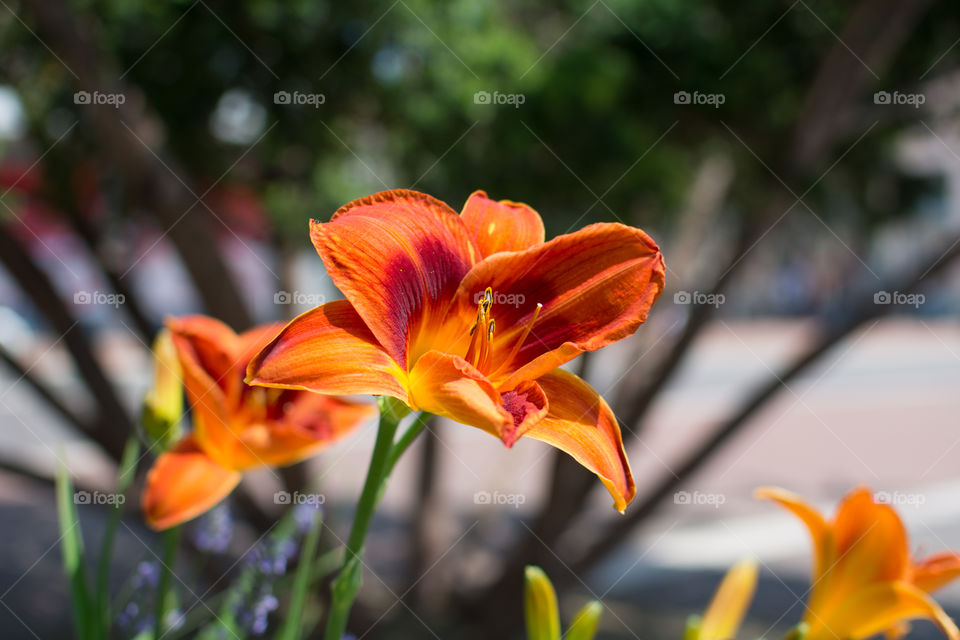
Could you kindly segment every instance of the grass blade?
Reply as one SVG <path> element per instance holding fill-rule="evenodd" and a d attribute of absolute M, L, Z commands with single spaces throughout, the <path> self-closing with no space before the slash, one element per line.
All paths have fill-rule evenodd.
<path fill-rule="evenodd" d="M 110 567 L 113 543 L 125 499 L 118 498 L 111 507 L 101 547 L 97 577 L 94 612 L 97 617 L 96 637 L 107 637 L 111 625 L 110 606 L 108 595 Z M 127 442 L 122 455 L 116 489 L 116 496 L 124 496 L 134 477 L 140 449 L 139 442 L 136 437 L 131 437 Z"/>
<path fill-rule="evenodd" d="M 82 533 L 78 517 L 73 486 L 65 465 L 61 462 L 58 466 L 56 477 L 56 494 L 58 517 L 61 538 L 60 541 L 65 571 L 69 579 L 76 632 L 80 640 L 92 639 L 92 622 L 88 586 L 84 561 L 84 549 Z"/>
<path fill-rule="evenodd" d="M 311 576 L 315 562 L 322 521 L 322 514 L 318 511 L 312 522 L 305 539 L 294 579 L 290 603 L 284 624 L 278 636 L 278 640 L 299 640 L 302 630 L 302 622 L 303 608 L 307 592 L 310 586 Z"/>

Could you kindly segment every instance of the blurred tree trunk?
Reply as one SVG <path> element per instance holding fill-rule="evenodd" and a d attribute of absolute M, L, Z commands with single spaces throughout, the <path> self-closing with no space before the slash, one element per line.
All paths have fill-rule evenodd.
<path fill-rule="evenodd" d="M 833 326 L 824 326 L 818 339 L 772 379 L 755 391 L 729 419 L 723 421 L 713 434 L 686 456 L 646 497 L 641 504 L 635 506 L 628 515 L 615 523 L 585 552 L 569 566 L 572 572 L 586 571 L 627 539 L 631 532 L 695 472 L 716 451 L 747 425 L 755 414 L 781 392 L 789 382 L 807 370 L 839 343 L 849 337 L 866 323 L 890 312 L 893 306 L 874 303 L 874 297 L 876 290 L 911 292 L 932 279 L 960 257 L 960 236 L 939 244 L 918 260 L 917 265 L 907 275 L 861 293 L 849 313 L 835 315 L 842 318 Z"/>
<path fill-rule="evenodd" d="M 5 228 L 0 235 L 0 260 L 45 318 L 53 330 L 66 347 L 77 368 L 79 378 L 87 388 L 97 403 L 99 414 L 94 426 L 88 433 L 114 460 L 119 461 L 127 438 L 133 431 L 134 425 L 92 351 L 89 337 L 59 296 L 48 276 L 37 266 L 9 228 Z"/>
<path fill-rule="evenodd" d="M 787 154 L 773 167 L 791 178 L 803 176 L 829 156 L 838 142 L 850 133 L 849 128 L 832 125 L 838 113 L 848 113 L 876 71 L 884 69 L 902 45 L 929 4 L 929 0 L 906 4 L 895 0 L 862 0 L 852 12 L 838 38 L 839 42 L 828 52 L 811 84 L 804 107 L 787 139 L 794 141 L 793 145 L 784 145 Z M 527 555 L 512 554 L 500 576 L 477 597 L 465 602 L 469 616 L 487 620 L 486 630 L 491 636 L 503 633 L 503 621 L 487 617 L 484 612 L 500 610 L 519 599 L 522 593 L 522 564 L 531 563 L 543 565 L 549 574 L 570 574 L 551 546 L 580 512 L 593 486 L 593 476 L 573 471 L 574 463 L 557 459 L 553 479 L 562 481 L 564 486 L 554 486 L 545 507 L 536 517 L 536 529 L 525 531 L 516 547 Z M 712 305 L 694 305 L 682 333 L 664 358 L 635 392 L 627 387 L 616 394 L 625 400 L 617 413 L 631 430 L 643 420 L 653 403 L 683 362 L 715 311 Z M 746 256 L 776 222 L 800 203 L 791 204 L 785 191 L 790 189 L 777 174 L 769 182 L 769 195 L 762 213 L 746 220 L 739 234 L 738 245 L 710 290 L 712 294 L 724 293 L 746 261 Z M 630 531 L 649 511 L 632 507 L 631 513 L 642 513 L 616 524 L 618 531 Z M 698 465 L 712 453 L 712 449 L 693 462 Z M 588 554 L 591 563 L 599 559 L 602 554 Z M 581 561 L 579 570 L 586 570 L 591 564 Z M 852 55 L 848 42 L 862 55 Z M 836 93 L 837 85 L 843 85 L 846 90 Z"/>
<path fill-rule="evenodd" d="M 36 0 L 24 6 L 27 14 L 32 17 L 39 37 L 65 61 L 73 73 L 74 88 L 78 91 L 124 94 L 126 101 L 117 109 L 91 105 L 81 105 L 88 135 L 96 141 L 104 162 L 123 178 L 127 195 L 155 217 L 161 228 L 175 246 L 198 290 L 208 313 L 219 318 L 238 331 L 251 326 L 251 317 L 235 283 L 216 245 L 209 212 L 188 184 L 187 178 L 173 159 L 164 157 L 155 141 L 162 139 L 165 126 L 144 102 L 143 93 L 119 82 L 114 61 L 107 59 L 99 38 L 100 29 L 91 16 L 64 0 Z"/>

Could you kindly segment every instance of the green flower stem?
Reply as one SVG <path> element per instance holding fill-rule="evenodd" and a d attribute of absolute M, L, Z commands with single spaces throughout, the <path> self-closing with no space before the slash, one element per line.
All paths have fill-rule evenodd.
<path fill-rule="evenodd" d="M 392 450 L 389 459 L 387 473 L 387 477 L 391 473 L 398 460 L 406 450 L 416 439 L 426 426 L 433 414 L 425 413 L 420 413 L 413 423 L 397 441 Z"/>
<path fill-rule="evenodd" d="M 176 526 L 165 531 L 163 535 L 163 542 L 164 546 L 160 577 L 158 583 L 154 639 L 160 639 L 163 633 L 163 627 L 166 610 L 170 580 L 175 562 L 179 543 L 181 526 Z"/>
<path fill-rule="evenodd" d="M 425 426 L 428 416 L 422 413 L 395 444 L 394 439 L 400 423 L 406 414 L 406 408 L 391 399 L 380 399 L 380 422 L 371 461 L 355 514 L 340 573 L 332 584 L 332 598 L 324 636 L 325 640 L 340 640 L 345 632 L 350 610 L 362 584 L 362 560 L 365 539 L 374 513 L 384 490 L 391 471 L 399 458 Z"/>

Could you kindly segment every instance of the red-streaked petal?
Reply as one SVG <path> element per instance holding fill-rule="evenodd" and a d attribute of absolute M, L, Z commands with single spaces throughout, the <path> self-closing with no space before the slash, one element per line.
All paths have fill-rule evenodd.
<path fill-rule="evenodd" d="M 615 507 L 622 512 L 635 496 L 636 491 L 633 477 L 623 446 L 621 434 L 616 418 L 610 408 L 600 395 L 584 381 L 571 373 L 558 369 L 539 378 L 537 382 L 545 394 L 549 404 L 548 415 L 527 430 L 525 435 L 545 442 L 569 454 L 586 468 L 597 475 L 612 495 Z"/>
<path fill-rule="evenodd" d="M 147 475 L 146 484 L 142 498 L 142 506 L 147 523 L 155 530 L 162 530 L 175 526 L 200 515 L 214 506 L 229 494 L 241 479 L 241 473 L 222 467 L 203 452 L 191 436 L 187 436 L 171 450 L 161 454 Z"/>
<path fill-rule="evenodd" d="M 541 421 L 547 415 L 549 402 L 544 391 L 537 382 L 524 381 L 512 389 L 501 394 L 501 401 L 504 408 L 513 418 L 512 424 L 504 431 L 502 438 L 506 446 L 510 447 L 534 425 Z"/>
<path fill-rule="evenodd" d="M 931 592 L 960 577 L 960 553 L 953 551 L 945 551 L 928 557 L 916 563 L 913 569 L 911 582 L 924 591 Z"/>
<path fill-rule="evenodd" d="M 483 190 L 477 190 L 469 197 L 461 213 L 461 217 L 469 230 L 483 258 L 498 252 L 523 250 L 543 243 L 545 238 L 544 226 L 540 215 L 528 205 L 507 200 L 495 201 L 489 198 Z"/>
<path fill-rule="evenodd" d="M 429 351 L 418 359 L 409 375 L 410 396 L 408 403 L 411 407 L 446 417 L 458 422 L 480 428 L 499 438 L 503 438 L 506 431 L 514 425 L 513 418 L 503 407 L 500 394 L 484 376 L 462 358 L 435 351 Z"/>
<path fill-rule="evenodd" d="M 478 252 L 460 217 L 444 203 L 424 194 L 403 189 L 375 194 L 348 204 L 338 210 L 329 223 L 311 222 L 311 238 L 333 281 L 351 303 L 387 353 L 408 370 L 408 345 L 417 340 L 422 331 L 432 332 L 462 278 L 475 262 Z"/>
<path fill-rule="evenodd" d="M 222 322 L 211 317 L 199 315 L 166 318 L 165 323 L 172 333 L 181 361 L 188 358 L 194 360 L 200 369 L 225 391 L 234 383 L 231 373 L 239 355 L 240 342 L 235 332 Z"/>
<path fill-rule="evenodd" d="M 335 397 L 302 391 L 286 392 L 289 396 L 280 399 L 284 413 L 281 418 L 263 423 L 253 423 L 246 427 L 238 437 L 233 458 L 238 469 L 245 469 L 260 466 L 285 466 L 310 457 L 330 446 L 362 425 L 365 420 L 374 416 L 378 412 L 373 405 L 356 403 Z"/>
<path fill-rule="evenodd" d="M 242 366 L 245 376 L 245 371 L 250 360 L 255 356 L 279 334 L 285 327 L 284 323 L 273 323 L 259 326 L 242 333 L 238 336 L 238 356 L 237 361 L 238 365 Z"/>
<path fill-rule="evenodd" d="M 489 286 L 493 294 L 492 318 L 496 321 L 495 351 L 493 357 L 492 379 L 502 388 L 510 388 L 522 380 L 534 379 L 555 367 L 559 361 L 572 358 L 582 351 L 593 351 L 630 335 L 642 324 L 664 287 L 664 262 L 657 245 L 641 230 L 614 223 L 599 223 L 521 252 L 495 254 L 479 263 L 464 277 L 449 315 L 452 321 L 469 328 L 476 314 L 477 299 Z M 512 345 L 522 337 L 525 326 L 531 322 L 538 302 L 544 305 L 521 347 L 509 363 L 502 361 L 512 353 Z"/>
<path fill-rule="evenodd" d="M 247 371 L 249 384 L 292 389 L 303 389 L 325 394 L 356 395 L 388 395 L 406 401 L 406 374 L 384 350 L 348 301 L 338 300 L 321 306 L 302 314 L 289 323 L 250 363 Z"/>
<path fill-rule="evenodd" d="M 171 327 L 174 341 L 180 360 L 185 391 L 192 412 L 194 426 L 193 437 L 197 445 L 221 465 L 227 468 L 233 468 L 231 454 L 236 438 L 231 429 L 227 393 L 223 386 L 232 386 L 224 382 L 232 376 L 233 362 L 226 366 L 226 356 L 216 356 L 211 344 L 205 340 L 189 340 Z M 202 344 L 209 360 L 216 359 L 222 362 L 224 371 L 221 375 L 222 386 L 212 377 L 202 365 L 193 344 Z M 231 333 L 230 348 L 236 348 L 236 335 Z M 230 391 L 231 395 L 236 395 L 235 391 Z"/>

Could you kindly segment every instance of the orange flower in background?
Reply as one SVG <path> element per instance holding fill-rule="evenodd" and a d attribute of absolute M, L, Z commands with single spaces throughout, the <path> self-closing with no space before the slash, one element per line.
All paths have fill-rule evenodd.
<path fill-rule="evenodd" d="M 392 396 L 412 407 L 483 429 L 511 446 L 523 435 L 560 447 L 599 477 L 611 493 L 617 509 L 623 510 L 636 493 L 615 416 L 600 395 L 581 379 L 557 367 L 586 351 L 594 351 L 636 332 L 664 287 L 664 262 L 657 246 L 643 231 L 619 224 L 601 222 L 544 243 L 544 226 L 537 212 L 523 204 L 489 199 L 481 190 L 471 195 L 460 215 L 440 200 L 412 191 L 399 190 L 375 194 L 342 206 L 326 224 L 311 221 L 311 238 L 334 283 L 347 298 L 326 304 L 295 318 L 249 365 L 250 384 L 331 394 L 366 394 Z"/>
<path fill-rule="evenodd" d="M 196 517 L 211 508 L 230 493 L 240 480 L 243 471 L 257 467 L 291 464 L 310 456 L 348 433 L 376 412 L 373 406 L 352 403 L 333 397 L 301 392 L 248 387 L 243 381 L 249 359 L 275 336 L 282 325 L 263 326 L 238 335 L 219 321 L 202 315 L 168 320 L 167 325 L 181 370 L 182 383 L 193 412 L 193 431 L 159 456 L 147 477 L 142 504 L 148 524 L 155 529 L 162 530 Z"/>
<path fill-rule="evenodd" d="M 934 621 L 951 640 L 960 640 L 960 630 L 928 593 L 960 576 L 960 554 L 949 551 L 915 562 L 910 559 L 906 534 L 902 522 L 892 507 L 876 502 L 867 488 L 859 488 L 848 494 L 840 504 L 832 521 L 828 521 L 810 505 L 794 494 L 777 488 L 762 488 L 757 491 L 757 497 L 774 500 L 801 519 L 811 533 L 814 549 L 812 586 L 804 621 L 810 626 L 805 640 L 856 640 L 884 632 L 896 638 L 905 631 L 905 621 L 914 618 L 928 618 Z"/>

